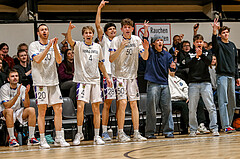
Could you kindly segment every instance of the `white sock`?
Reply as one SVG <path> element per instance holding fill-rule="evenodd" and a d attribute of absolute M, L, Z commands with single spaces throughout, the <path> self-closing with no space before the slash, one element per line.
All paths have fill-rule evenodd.
<path fill-rule="evenodd" d="M 14 132 L 14 127 L 10 128 L 7 128 L 10 138 L 11 139 L 15 139 Z"/>
<path fill-rule="evenodd" d="M 82 126 L 78 126 L 78 133 L 82 133 Z"/>
<path fill-rule="evenodd" d="M 134 134 L 138 133 L 140 131 L 138 130 L 134 130 Z"/>
<path fill-rule="evenodd" d="M 40 133 L 40 141 L 44 141 L 45 135 L 43 132 L 41 135 Z"/>
<path fill-rule="evenodd" d="M 99 136 L 99 129 L 94 129 L 94 134 L 95 136 Z"/>
<path fill-rule="evenodd" d="M 29 138 L 34 138 L 35 136 L 34 137 L 35 127 L 29 126 Z"/>
<path fill-rule="evenodd" d="M 56 131 L 56 138 L 58 138 L 58 139 L 62 137 L 62 131 Z"/>
<path fill-rule="evenodd" d="M 118 133 L 121 134 L 119 133 L 123 133 L 123 129 L 118 129 Z"/>
<path fill-rule="evenodd" d="M 105 132 L 107 132 L 107 126 L 106 125 L 102 125 L 102 130 L 103 134 Z"/>

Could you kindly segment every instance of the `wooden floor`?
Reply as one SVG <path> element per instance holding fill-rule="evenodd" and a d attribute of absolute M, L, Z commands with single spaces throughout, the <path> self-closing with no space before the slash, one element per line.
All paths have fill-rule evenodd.
<path fill-rule="evenodd" d="M 145 142 L 139 142 L 119 143 L 114 141 L 105 145 L 101 146 L 92 145 L 92 141 L 83 141 L 80 146 L 72 146 L 67 148 L 63 148 L 55 147 L 51 144 L 51 149 L 47 150 L 42 150 L 35 146 L 23 146 L 15 148 L 5 147 L 0 147 L 0 157 L 1 159 L 5 158 L 9 159 L 10 158 L 38 159 L 42 158 L 61 159 L 66 159 L 79 158 L 83 159 L 87 158 L 92 159 L 105 158 L 112 158 L 116 159 L 121 158 L 144 158 L 148 159 L 157 158 L 180 159 L 236 159 L 240 159 L 240 132 L 235 132 L 237 133 L 227 134 L 221 133 L 221 136 L 217 137 L 212 137 L 211 134 L 205 135 L 199 135 L 195 138 L 189 137 L 186 135 L 175 135 L 175 138 L 171 139 L 166 139 L 162 136 L 160 136 L 156 139 L 149 140 Z"/>

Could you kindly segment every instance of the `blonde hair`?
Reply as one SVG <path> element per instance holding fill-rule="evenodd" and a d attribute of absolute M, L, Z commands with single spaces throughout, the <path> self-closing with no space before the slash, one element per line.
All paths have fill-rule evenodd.
<path fill-rule="evenodd" d="M 94 35 L 94 28 L 91 26 L 86 26 L 82 28 L 82 36 L 87 29 L 88 29 L 92 31 Z"/>

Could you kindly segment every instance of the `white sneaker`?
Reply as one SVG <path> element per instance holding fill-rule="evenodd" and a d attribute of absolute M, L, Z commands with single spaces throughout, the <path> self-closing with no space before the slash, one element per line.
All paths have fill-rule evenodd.
<path fill-rule="evenodd" d="M 84 136 L 83 133 L 77 133 L 75 136 L 75 138 L 73 142 L 73 146 L 74 144 L 75 146 L 80 144 L 80 141 L 84 140 Z"/>
<path fill-rule="evenodd" d="M 196 132 L 195 131 L 191 131 L 189 135 L 189 137 L 196 137 Z"/>
<path fill-rule="evenodd" d="M 62 136 L 59 138 L 55 138 L 54 146 L 57 146 L 66 147 L 70 146 L 70 144 L 66 142 L 64 138 Z"/>
<path fill-rule="evenodd" d="M 205 127 L 204 123 L 201 123 L 198 128 L 198 131 L 203 134 L 209 134 L 211 132 Z"/>
<path fill-rule="evenodd" d="M 147 141 L 147 138 L 146 138 L 142 136 L 141 136 L 140 132 L 136 132 L 138 133 L 134 133 L 133 141 Z"/>
<path fill-rule="evenodd" d="M 212 136 L 220 136 L 220 135 L 217 129 L 213 129 L 212 132 Z"/>
<path fill-rule="evenodd" d="M 118 138 L 119 142 L 128 142 L 132 140 L 124 133 L 126 132 L 120 132 L 122 133 L 118 133 Z"/>
<path fill-rule="evenodd" d="M 45 136 L 43 140 L 40 139 L 40 146 L 38 146 L 42 149 L 49 149 L 50 147 L 45 138 Z"/>
<path fill-rule="evenodd" d="M 100 136 L 94 136 L 94 145 L 104 145 L 105 143 Z"/>
<path fill-rule="evenodd" d="M 201 134 L 197 129 L 196 134 L 196 135 L 200 135 Z"/>

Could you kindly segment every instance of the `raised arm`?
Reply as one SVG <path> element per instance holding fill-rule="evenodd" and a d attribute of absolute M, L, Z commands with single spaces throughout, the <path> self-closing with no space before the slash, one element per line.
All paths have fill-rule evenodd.
<path fill-rule="evenodd" d="M 219 49 L 217 37 L 217 32 L 219 28 L 220 27 L 218 23 L 218 19 L 216 17 L 214 20 L 214 23 L 211 23 L 213 30 L 212 41 L 213 49 L 215 54 L 218 54 Z"/>
<path fill-rule="evenodd" d="M 105 5 L 105 4 L 110 2 L 108 1 L 106 1 L 102 0 L 99 6 L 98 5 L 97 13 L 96 17 L 95 24 L 97 30 L 98 36 L 99 41 L 102 41 L 103 34 L 104 32 L 101 26 L 100 27 L 101 19 L 101 10 Z"/>
<path fill-rule="evenodd" d="M 25 98 L 23 102 L 24 106 L 25 108 L 26 106 L 26 108 L 30 106 L 30 102 L 29 95 L 28 93 L 30 89 L 30 85 L 27 85 L 25 91 Z"/>
<path fill-rule="evenodd" d="M 51 39 L 46 47 L 43 51 L 44 52 L 42 52 L 37 55 L 33 57 L 33 61 L 35 61 L 37 63 L 41 63 L 43 59 L 44 59 L 47 54 L 55 39 L 56 38 L 52 39 Z"/>
<path fill-rule="evenodd" d="M 75 42 L 72 38 L 71 32 L 73 28 L 74 30 L 75 27 L 70 21 L 67 33 L 68 44 L 69 43 L 71 47 L 73 47 Z"/>
<path fill-rule="evenodd" d="M 129 40 L 122 39 L 124 40 L 122 41 L 120 47 L 115 51 L 110 51 L 110 55 L 109 60 L 111 63 L 117 59 L 121 52 L 125 47 L 126 46 L 128 45 L 129 41 Z"/>
<path fill-rule="evenodd" d="M 58 38 L 56 38 L 55 36 L 53 45 L 55 57 L 56 59 L 56 61 L 59 65 L 62 61 L 62 57 L 57 46 Z"/>
<path fill-rule="evenodd" d="M 197 35 L 197 32 L 199 28 L 199 23 L 198 23 L 196 24 L 195 24 L 193 28 L 194 32 L 194 36 Z"/>

